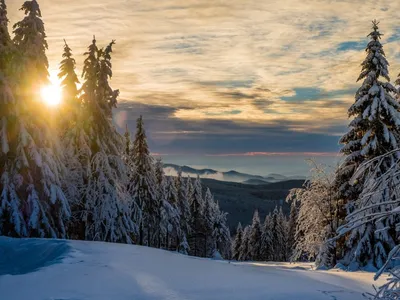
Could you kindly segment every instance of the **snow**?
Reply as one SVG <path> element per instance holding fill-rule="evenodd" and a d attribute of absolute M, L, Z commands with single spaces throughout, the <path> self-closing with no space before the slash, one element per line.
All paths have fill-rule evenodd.
<path fill-rule="evenodd" d="M 314 271 L 311 263 L 294 264 L 284 263 L 239 263 L 191 257 L 172 252 L 138 246 L 97 242 L 32 239 L 16 239 L 0 237 L 0 283 L 1 299 L 26 300 L 105 300 L 114 299 L 118 300 L 129 299 L 141 300 L 154 299 L 176 300 L 203 299 L 233 299 L 279 300 L 294 299 L 321 300 L 325 299 L 348 300 L 365 299 L 361 293 L 372 292 L 373 273 L 358 272 L 348 273 L 339 270 L 323 271 Z"/>

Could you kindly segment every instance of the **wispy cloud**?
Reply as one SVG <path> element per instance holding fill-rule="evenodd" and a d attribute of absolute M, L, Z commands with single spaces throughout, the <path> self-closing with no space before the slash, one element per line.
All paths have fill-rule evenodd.
<path fill-rule="evenodd" d="M 363 49 L 367 43 L 371 19 L 379 19 L 384 36 L 383 41 L 386 53 L 391 65 L 391 72 L 393 79 L 400 70 L 399 42 L 400 38 L 400 22 L 398 16 L 400 2 L 386 0 L 376 1 L 354 0 L 282 0 L 277 2 L 250 0 L 217 1 L 211 0 L 167 0 L 161 1 L 89 0 L 83 1 L 39 0 L 45 23 L 50 47 L 48 53 L 51 69 L 56 70 L 61 57 L 63 38 L 67 39 L 81 67 L 83 54 L 95 33 L 100 45 L 104 45 L 112 39 L 117 39 L 113 61 L 114 72 L 113 87 L 121 89 L 121 99 L 133 104 L 146 103 L 154 108 L 153 113 L 165 122 L 165 136 L 161 136 L 159 129 L 155 136 L 164 138 L 180 134 L 200 139 L 199 131 L 222 131 L 211 127 L 216 122 L 231 122 L 251 133 L 250 127 L 259 134 L 258 127 L 262 126 L 267 130 L 283 125 L 286 133 L 281 139 L 291 138 L 291 132 L 333 136 L 341 134 L 347 123 L 347 109 L 354 100 L 354 93 L 358 85 L 355 81 L 360 70 L 360 64 L 365 55 Z M 15 22 L 23 16 L 18 9 L 23 1 L 8 0 L 11 23 Z M 172 127 L 180 120 L 185 123 L 201 123 L 203 127 L 195 130 Z M 115 117 L 121 126 L 131 117 L 121 114 Z M 338 140 L 334 138 L 330 146 L 332 151 Z M 224 133 L 233 137 L 236 132 Z"/>

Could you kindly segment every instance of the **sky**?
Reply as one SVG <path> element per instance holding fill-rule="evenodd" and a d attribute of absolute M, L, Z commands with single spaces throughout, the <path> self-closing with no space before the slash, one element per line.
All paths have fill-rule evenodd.
<path fill-rule="evenodd" d="M 115 38 L 112 86 L 121 90 L 119 105 L 114 114 L 115 122 L 122 132 L 127 124 L 134 133 L 136 119 L 141 113 L 144 117 L 151 149 L 172 161 L 191 156 L 214 157 L 229 160 L 253 157 L 321 157 L 336 156 L 339 148 L 338 141 L 348 125 L 347 110 L 353 101 L 355 92 L 360 85 L 356 80 L 360 72 L 372 19 L 380 20 L 380 30 L 384 35 L 382 41 L 390 67 L 391 80 L 395 80 L 400 70 L 400 21 L 398 13 L 400 6 L 399 1 L 355 0 L 350 1 L 330 0 L 228 0 L 43 0 L 39 0 L 49 42 L 48 55 L 51 73 L 55 75 L 61 57 L 64 37 L 72 49 L 80 71 L 85 50 L 95 33 L 99 46 L 104 46 Z M 11 24 L 22 18 L 23 14 L 18 9 L 23 1 L 7 0 Z"/>

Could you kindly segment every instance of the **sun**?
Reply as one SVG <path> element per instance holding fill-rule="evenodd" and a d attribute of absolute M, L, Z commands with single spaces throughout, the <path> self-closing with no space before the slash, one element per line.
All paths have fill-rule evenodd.
<path fill-rule="evenodd" d="M 62 98 L 62 90 L 56 76 L 50 76 L 50 84 L 42 87 L 40 92 L 41 96 L 43 102 L 49 106 L 54 107 L 55 107 L 61 104 Z"/>

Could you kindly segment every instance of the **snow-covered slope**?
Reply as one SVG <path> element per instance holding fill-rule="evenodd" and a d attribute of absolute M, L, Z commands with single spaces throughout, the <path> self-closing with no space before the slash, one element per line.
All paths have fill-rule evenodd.
<path fill-rule="evenodd" d="M 189 257 L 165 251 L 137 246 L 91 242 L 30 239 L 20 240 L 0 237 L 0 299 L 9 300 L 139 300 L 155 299 L 176 300 L 202 299 L 218 299 L 295 300 L 328 300 L 333 299 L 352 300 L 363 299 L 362 292 L 371 291 L 373 273 L 346 273 L 339 271 L 322 272 L 310 270 L 309 264 L 293 265 L 282 263 L 234 263 Z"/>

